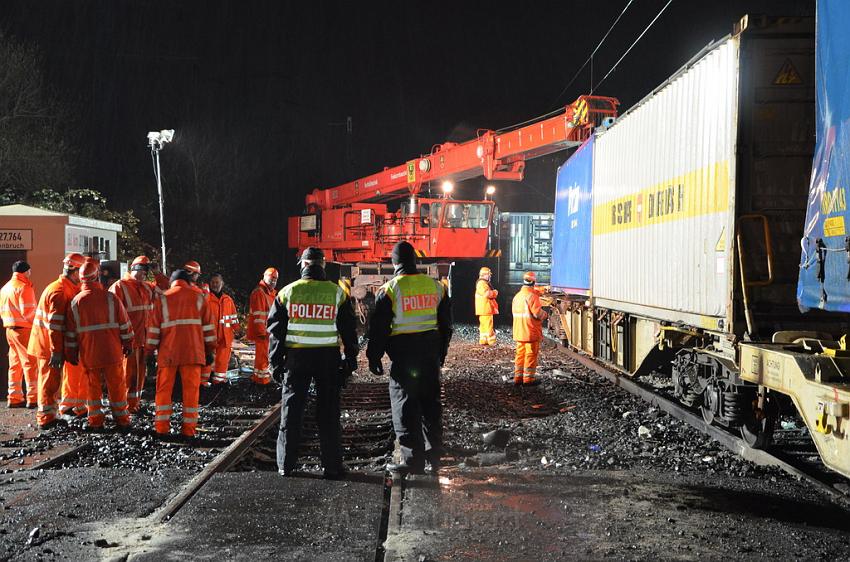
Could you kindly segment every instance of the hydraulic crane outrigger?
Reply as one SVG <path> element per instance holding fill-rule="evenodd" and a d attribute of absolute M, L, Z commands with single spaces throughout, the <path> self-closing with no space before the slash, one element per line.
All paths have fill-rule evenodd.
<path fill-rule="evenodd" d="M 380 283 L 384 277 L 392 246 L 400 240 L 410 241 L 434 275 L 446 275 L 439 261 L 482 258 L 493 254 L 486 246 L 495 206 L 493 202 L 420 197 L 424 187 L 433 182 L 460 181 L 481 176 L 489 180 L 522 181 L 526 160 L 580 145 L 606 119 L 616 117 L 619 102 L 615 97 L 587 96 L 580 97 L 561 112 L 530 124 L 506 131 L 480 130 L 475 139 L 464 143 L 445 143 L 435 146 L 431 153 L 374 174 L 328 189 L 314 191 L 306 196 L 306 214 L 289 218 L 288 231 L 289 247 L 300 251 L 309 246 L 321 247 L 329 260 L 351 267 L 344 274 L 355 279 L 355 288 Z M 358 299 L 367 293 L 366 289 L 353 293 Z"/>

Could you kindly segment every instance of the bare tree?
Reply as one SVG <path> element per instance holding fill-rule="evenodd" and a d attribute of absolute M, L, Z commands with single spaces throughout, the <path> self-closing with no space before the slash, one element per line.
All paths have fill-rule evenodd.
<path fill-rule="evenodd" d="M 66 124 L 59 104 L 49 96 L 44 83 L 41 58 L 35 49 L 19 43 L 7 36 L 0 34 L 0 201 L 8 202 L 19 200 L 25 195 L 43 188 L 64 189 L 71 181 L 70 149 L 63 138 L 62 127 Z"/>

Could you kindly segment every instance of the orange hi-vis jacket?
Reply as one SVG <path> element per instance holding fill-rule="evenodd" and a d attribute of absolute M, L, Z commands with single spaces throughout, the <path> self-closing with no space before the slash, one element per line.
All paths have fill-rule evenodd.
<path fill-rule="evenodd" d="M 210 291 L 208 301 L 213 319 L 216 324 L 217 348 L 229 348 L 233 342 L 234 336 L 234 327 L 238 322 L 237 313 L 234 301 L 230 296 L 223 292 L 218 297 L 214 293 Z"/>
<path fill-rule="evenodd" d="M 36 310 L 36 300 L 32 282 L 25 274 L 14 272 L 11 278 L 0 290 L 0 315 L 3 327 L 32 328 Z"/>
<path fill-rule="evenodd" d="M 268 337 L 267 326 L 268 314 L 275 297 L 275 290 L 271 288 L 262 280 L 251 294 L 249 304 L 249 314 L 247 320 L 247 338 L 252 341 L 258 337 Z"/>
<path fill-rule="evenodd" d="M 133 348 L 144 348 L 148 324 L 153 307 L 154 289 L 146 282 L 140 282 L 128 275 L 114 283 L 109 289 L 122 303 L 131 321 L 134 333 Z"/>
<path fill-rule="evenodd" d="M 498 291 L 494 290 L 488 281 L 479 278 L 476 284 L 475 301 L 475 313 L 477 316 L 488 315 L 496 315 L 499 313 L 497 299 Z"/>
<path fill-rule="evenodd" d="M 542 340 L 542 320 L 538 320 L 541 314 L 542 308 L 539 292 L 532 287 L 528 286 L 523 286 L 515 296 L 512 302 L 513 326 L 513 339 L 518 342 L 536 342 Z"/>
<path fill-rule="evenodd" d="M 64 337 L 66 314 L 67 308 L 73 298 L 79 291 L 79 286 L 63 275 L 47 286 L 41 296 L 36 311 L 33 327 L 28 346 L 28 355 L 48 360 L 53 352 L 60 353 L 64 352 Z"/>
<path fill-rule="evenodd" d="M 148 329 L 146 344 L 148 351 L 158 350 L 157 364 L 161 367 L 170 367 L 184 365 L 205 365 L 205 353 L 214 353 L 216 342 L 215 328 L 209 307 L 204 296 L 182 279 L 172 282 L 171 288 L 155 299 L 152 319 Z"/>
<path fill-rule="evenodd" d="M 121 301 L 98 282 L 83 281 L 81 292 L 72 299 L 67 311 L 65 325 L 65 353 L 68 361 L 74 363 L 78 361 L 84 369 L 96 369 L 121 364 L 124 356 L 123 349 L 131 349 L 134 337 L 132 323 Z"/>

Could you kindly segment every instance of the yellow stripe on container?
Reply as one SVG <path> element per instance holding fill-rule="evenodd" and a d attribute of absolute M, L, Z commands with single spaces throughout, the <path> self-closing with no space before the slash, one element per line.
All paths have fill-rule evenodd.
<path fill-rule="evenodd" d="M 729 209 L 729 167 L 728 160 L 701 168 L 630 194 L 607 202 L 595 205 L 593 209 L 593 235 L 602 235 L 694 217 L 724 212 Z M 594 186 L 594 189 L 604 189 L 604 186 Z"/>

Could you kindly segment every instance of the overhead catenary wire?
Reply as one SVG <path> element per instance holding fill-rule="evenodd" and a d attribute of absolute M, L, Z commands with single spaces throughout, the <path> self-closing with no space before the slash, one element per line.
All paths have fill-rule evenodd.
<path fill-rule="evenodd" d="M 623 9 L 606 32 L 602 38 L 581 66 L 576 72 L 571 79 L 558 95 L 555 100 L 556 103 L 575 81 L 582 72 L 592 60 L 607 38 L 629 8 L 634 0 L 628 0 Z M 591 92 L 593 88 L 592 79 L 592 65 L 591 68 Z"/>
<path fill-rule="evenodd" d="M 558 101 L 592 60 L 595 55 L 633 2 L 635 0 L 628 0 L 623 9 L 603 36 L 602 38 L 566 86 L 562 90 L 555 99 L 553 103 L 557 103 Z M 499 129 L 495 132 L 500 133 L 530 124 L 556 115 L 562 111 L 564 107 L 560 107 L 547 113 L 522 122 Z M 591 82 L 591 91 L 594 88 Z"/>
<path fill-rule="evenodd" d="M 614 71 L 617 67 L 654 24 L 660 17 L 673 1 L 674 0 L 668 0 L 667 2 L 653 19 L 635 40 L 617 61 L 599 82 L 596 87 L 600 86 Z M 593 91 L 593 86 L 591 89 L 591 94 Z"/>

